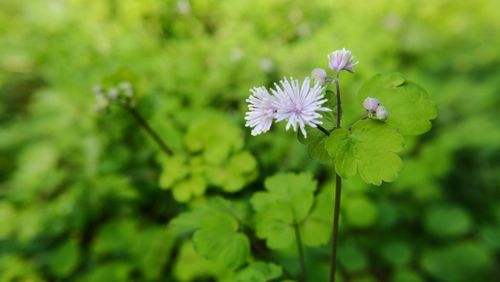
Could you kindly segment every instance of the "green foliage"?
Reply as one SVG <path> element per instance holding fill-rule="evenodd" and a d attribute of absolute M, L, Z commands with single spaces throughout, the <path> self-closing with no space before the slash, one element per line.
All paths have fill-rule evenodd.
<path fill-rule="evenodd" d="M 488 250 L 482 246 L 475 243 L 463 242 L 456 245 L 434 250 L 429 250 L 424 253 L 420 262 L 424 270 L 429 273 L 432 277 L 441 281 L 469 281 L 474 277 L 480 277 L 480 273 L 486 273 L 490 270 L 493 263 L 493 260 Z"/>
<path fill-rule="evenodd" d="M 401 159 L 396 153 L 400 152 L 403 147 L 403 138 L 397 131 L 386 124 L 378 121 L 368 120 L 361 120 L 355 124 L 349 129 L 340 129 L 333 131 L 326 141 L 326 149 L 335 162 L 335 170 L 343 177 L 352 177 L 358 173 L 365 182 L 377 185 L 381 185 L 382 181 L 393 181 L 401 167 Z"/>
<path fill-rule="evenodd" d="M 445 237 L 449 237 L 463 235 L 470 231 L 472 223 L 469 214 L 464 210 L 458 207 L 448 206 L 438 206 L 428 210 L 425 219 L 425 225 L 428 231 L 432 234 L 438 236 Z"/>
<path fill-rule="evenodd" d="M 436 0 L 431 2 L 386 0 L 362 1 L 203 0 L 37 1 L 0 1 L 0 281 L 222 281 L 251 280 L 298 281 L 297 246 L 277 250 L 266 247 L 266 239 L 255 238 L 255 214 L 249 202 L 253 194 L 263 190 L 265 179 L 280 172 L 309 171 L 318 184 L 305 219 L 300 225 L 310 281 L 327 281 L 330 248 L 326 245 L 330 236 L 334 163 L 325 146 L 328 137 L 316 128 L 308 129 L 307 147 L 292 141 L 293 136 L 278 123 L 266 136 L 252 137 L 244 127 L 245 100 L 252 85 L 270 85 L 285 75 L 302 78 L 317 66 L 325 66 L 327 52 L 344 47 L 351 49 L 359 62 L 355 75 L 341 75 L 343 110 L 342 127 L 347 129 L 366 114 L 361 105 L 364 94 L 379 98 L 390 113 L 386 123 L 405 137 L 403 150 L 398 153 L 404 161 L 397 180 L 375 189 L 356 176 L 343 180 L 340 245 L 347 249 L 339 259 L 338 281 L 496 281 L 499 276 L 500 199 L 499 188 L 500 132 L 498 128 L 499 82 L 498 35 L 498 1 L 483 0 L 469 1 Z M 232 270 L 216 260 L 204 258 L 193 245 L 192 236 L 214 214 L 230 223 L 238 222 L 237 233 L 245 234 L 251 246 L 246 262 Z M 121 107 L 112 107 L 107 114 L 94 114 L 94 84 L 113 85 L 125 79 L 133 83 L 138 110 L 176 154 L 172 166 L 153 141 Z M 333 131 L 334 113 L 326 113 L 322 125 Z M 434 120 L 435 111 L 429 100 L 434 100 L 440 115 Z M 423 136 L 414 135 L 428 129 L 431 121 L 433 128 Z M 329 108 L 336 105 L 329 92 Z M 391 71 L 404 72 L 405 80 Z M 222 195 L 231 201 L 213 199 Z M 410 81 L 418 82 L 428 93 Z"/>
<path fill-rule="evenodd" d="M 329 221 L 333 212 L 328 206 L 325 196 L 318 197 L 315 204 L 314 199 L 314 193 L 316 189 L 316 182 L 312 179 L 311 175 L 306 173 L 298 174 L 283 173 L 272 176 L 265 181 L 266 192 L 257 192 L 252 196 L 251 201 L 252 205 L 256 212 L 255 219 L 255 225 L 256 235 L 260 238 L 265 239 L 268 247 L 274 249 L 283 249 L 291 247 L 296 240 L 294 228 L 298 228 L 301 235 L 304 239 L 304 244 L 314 246 L 327 243 L 329 239 Z"/>
<path fill-rule="evenodd" d="M 229 268 L 234 268 L 239 266 L 247 260 L 250 250 L 249 242 L 246 236 L 242 233 L 238 231 L 238 222 L 230 216 L 225 214 L 217 214 L 206 219 L 202 224 L 199 230 L 194 233 L 193 238 L 194 245 L 197 251 L 206 258 L 218 261 Z"/>
<path fill-rule="evenodd" d="M 435 104 L 430 98 L 428 93 L 422 88 L 416 84 L 406 80 L 399 72 L 387 75 L 377 75 L 365 83 L 360 90 L 358 94 L 358 101 L 361 105 L 365 98 L 372 97 L 379 99 L 380 103 L 386 107 L 390 113 L 386 123 L 395 128 L 401 133 L 405 135 L 416 135 L 424 133 L 431 129 L 431 125 L 430 120 L 435 119 L 437 115 L 437 110 Z"/>
<path fill-rule="evenodd" d="M 221 265 L 230 269 L 234 269 L 247 262 L 250 254 L 250 246 L 247 236 L 241 232 L 242 225 L 245 221 L 247 211 L 237 203 L 230 202 L 221 198 L 214 198 L 208 202 L 199 206 L 192 211 L 180 215 L 171 221 L 169 228 L 175 233 L 179 235 L 184 234 L 192 234 L 193 245 L 196 251 L 205 258 L 216 262 Z M 233 213 L 233 210 L 238 211 Z"/>
<path fill-rule="evenodd" d="M 174 199 L 180 202 L 188 202 L 194 198 L 199 198 L 204 195 L 209 185 L 220 187 L 223 191 L 231 193 L 237 192 L 256 177 L 257 162 L 249 151 L 242 151 L 242 141 L 240 137 L 241 133 L 239 129 L 222 117 L 214 117 L 195 122 L 189 128 L 184 141 L 187 151 L 187 155 L 179 155 L 162 157 L 163 172 L 159 180 L 160 186 L 166 189 L 171 189 Z"/>

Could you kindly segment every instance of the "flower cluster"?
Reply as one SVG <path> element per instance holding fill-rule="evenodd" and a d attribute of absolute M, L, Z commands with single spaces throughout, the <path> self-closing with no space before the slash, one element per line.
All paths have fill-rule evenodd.
<path fill-rule="evenodd" d="M 324 94 L 326 84 L 336 80 L 332 77 L 328 77 L 327 71 L 321 68 L 317 68 L 312 71 L 311 76 L 315 82 L 313 86 L 309 78 L 306 78 L 302 83 L 292 78 L 282 80 L 271 89 L 267 89 L 263 87 L 252 88 L 250 97 L 246 100 L 249 110 L 246 114 L 245 118 L 246 122 L 245 126 L 252 128 L 252 135 L 257 135 L 269 131 L 273 122 L 286 121 L 286 130 L 292 127 L 294 131 L 300 130 L 303 136 L 307 138 L 307 132 L 304 126 L 309 126 L 315 128 L 322 124 L 320 112 L 332 111 L 323 105 L 327 100 Z M 345 70 L 353 73 L 353 67 L 359 62 L 354 62 L 354 58 L 349 50 L 343 49 L 332 52 L 328 57 L 330 67 L 337 75 L 337 79 L 340 71 Z"/>
<path fill-rule="evenodd" d="M 94 105 L 94 110 L 97 112 L 107 112 L 112 102 L 118 102 L 123 105 L 130 106 L 134 106 L 135 102 L 134 97 L 134 91 L 132 86 L 130 82 L 126 81 L 121 81 L 118 85 L 105 89 L 100 85 L 96 85 L 93 87 L 93 91 L 96 97 L 96 102 Z"/>
<path fill-rule="evenodd" d="M 307 137 L 305 126 L 316 127 L 323 122 L 319 119 L 323 116 L 318 112 L 331 111 L 331 109 L 321 106 L 328 100 L 324 98 L 323 92 L 324 88 L 318 84 L 311 85 L 310 79 L 306 78 L 301 85 L 298 80 L 291 78 L 281 80 L 279 85 L 275 83 L 275 88 L 269 90 L 263 87 L 254 88 L 249 91 L 253 92 L 247 100 L 249 109 L 245 118 L 247 127 L 252 127 L 252 135 L 258 135 L 266 132 L 270 129 L 273 122 L 287 121 L 286 129 L 292 128 L 296 132 L 299 128 L 302 134 Z"/>
<path fill-rule="evenodd" d="M 364 100 L 363 105 L 365 109 L 366 109 L 368 113 L 368 117 L 370 118 L 379 120 L 384 121 L 388 118 L 388 112 L 386 108 L 380 104 L 379 100 L 375 98 L 369 97 L 368 97 Z"/>

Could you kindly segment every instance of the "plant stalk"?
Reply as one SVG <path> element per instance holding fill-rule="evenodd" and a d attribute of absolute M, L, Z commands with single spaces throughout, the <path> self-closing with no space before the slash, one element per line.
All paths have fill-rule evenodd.
<path fill-rule="evenodd" d="M 330 277 L 329 282 L 335 282 L 335 276 L 337 264 L 338 235 L 339 225 L 339 219 L 341 199 L 341 185 L 342 183 L 340 175 L 335 171 L 335 194 L 334 205 L 333 222 L 332 239 L 331 262 Z M 336 130 L 341 128 L 341 117 L 342 113 L 341 102 L 341 97 L 339 81 L 339 75 L 337 72 L 337 79 L 335 80 L 337 103 Z"/>
<path fill-rule="evenodd" d="M 137 110 L 129 106 L 124 106 L 125 109 L 133 116 L 136 121 L 153 139 L 159 146 L 163 152 L 169 156 L 173 155 L 173 151 L 168 146 L 161 138 L 156 132 L 149 124 L 140 114 Z"/>
<path fill-rule="evenodd" d="M 305 263 L 305 259 L 303 249 L 303 247 L 300 234 L 299 225 L 295 222 L 293 225 L 295 233 L 298 251 L 299 252 L 301 271 L 301 276 L 299 280 L 300 281 L 307 282 L 307 272 Z"/>

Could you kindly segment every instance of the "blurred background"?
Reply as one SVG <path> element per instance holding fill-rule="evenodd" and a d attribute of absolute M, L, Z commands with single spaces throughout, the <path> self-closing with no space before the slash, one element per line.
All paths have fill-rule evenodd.
<path fill-rule="evenodd" d="M 243 119 L 250 87 L 269 85 L 286 75 L 304 79 L 314 67 L 327 67 L 327 54 L 336 49 L 349 48 L 360 62 L 354 75 L 343 75 L 342 85 L 347 117 L 356 118 L 359 107 L 353 98 L 363 82 L 375 74 L 397 71 L 426 88 L 438 105 L 439 115 L 430 132 L 405 142 L 404 167 L 397 181 L 377 187 L 366 185 L 356 178 L 346 180 L 343 198 L 339 259 L 342 281 L 381 281 L 500 281 L 500 70 L 499 1 L 406 0 L 341 1 L 227 0 L 65 0 L 0 0 L 0 281 L 219 281 L 217 269 L 194 252 L 189 240 L 173 239 L 167 229 L 168 221 L 197 201 L 216 194 L 247 201 L 253 191 L 262 189 L 263 179 L 280 171 L 312 172 L 321 186 L 331 186 L 331 173 L 309 158 L 305 147 L 296 140 L 295 135 L 279 126 L 266 135 L 251 137 Z M 92 87 L 117 73 L 128 73 L 137 95 L 137 108 L 177 154 L 184 156 L 192 175 L 201 166 L 212 172 L 206 177 L 197 178 L 204 188 L 200 195 L 192 186 L 171 188 L 162 166 L 162 151 L 121 107 L 112 107 L 108 113 L 95 113 Z M 312 281 L 325 281 L 328 274 L 329 246 L 306 250 Z M 219 165 L 198 164 L 198 145 Z M 294 271 L 297 259 L 291 258 L 282 262 Z"/>

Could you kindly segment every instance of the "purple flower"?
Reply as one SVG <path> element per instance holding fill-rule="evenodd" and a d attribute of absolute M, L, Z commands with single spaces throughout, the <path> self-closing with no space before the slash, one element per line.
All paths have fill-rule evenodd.
<path fill-rule="evenodd" d="M 375 112 L 379 106 L 380 104 L 379 100 L 375 98 L 368 97 L 364 100 L 363 104 L 364 108 L 368 111 Z"/>
<path fill-rule="evenodd" d="M 301 86 L 298 81 L 291 78 L 289 80 L 285 79 L 280 81 L 281 86 L 275 84 L 275 89 L 270 89 L 276 98 L 275 102 L 276 114 L 276 122 L 287 120 L 286 129 L 287 131 L 291 126 L 295 132 L 299 126 L 304 137 L 308 137 L 305 128 L 306 125 L 313 127 L 317 127 L 317 125 L 322 123 L 320 119 L 322 116 L 317 112 L 327 111 L 331 111 L 331 109 L 321 106 L 328 100 L 324 98 L 323 92 L 324 88 L 317 83 L 311 88 L 309 77 L 305 79 Z"/>
<path fill-rule="evenodd" d="M 350 50 L 346 50 L 344 47 L 342 50 L 337 50 L 333 52 L 328 55 L 329 62 L 329 66 L 334 72 L 338 73 L 342 70 L 346 70 L 350 72 L 354 72 L 353 67 L 359 63 L 360 62 L 354 62 L 354 57 L 351 52 Z"/>
<path fill-rule="evenodd" d="M 267 132 L 271 127 L 276 110 L 275 104 L 274 102 L 275 98 L 269 94 L 268 90 L 264 87 L 256 87 L 250 90 L 252 94 L 246 100 L 249 110 L 246 114 L 245 118 L 246 122 L 245 126 L 253 128 L 251 134 L 254 136 Z"/>

